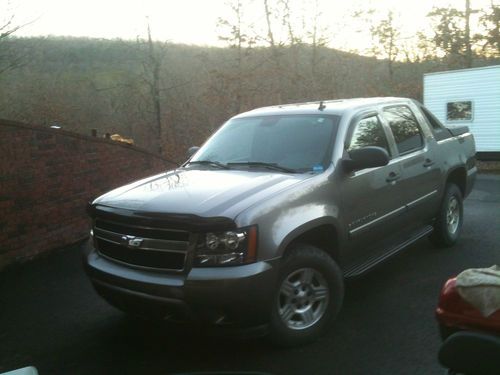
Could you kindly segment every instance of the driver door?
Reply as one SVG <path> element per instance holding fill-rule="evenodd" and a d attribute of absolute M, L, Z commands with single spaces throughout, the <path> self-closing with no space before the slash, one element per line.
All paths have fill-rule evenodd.
<path fill-rule="evenodd" d="M 348 157 L 347 153 L 352 150 L 368 146 L 376 146 L 386 149 L 391 159 L 388 165 L 360 170 L 345 174 L 341 191 L 342 207 L 345 229 L 348 234 L 348 246 L 343 256 L 344 262 L 343 268 L 348 272 L 360 267 L 372 258 L 378 258 L 380 250 L 384 249 L 398 230 L 401 217 L 405 212 L 404 196 L 400 194 L 399 179 L 402 172 L 400 163 L 393 160 L 392 155 L 395 155 L 393 142 L 390 133 L 380 119 L 379 114 L 373 111 L 356 116 L 352 122 L 345 140 L 345 156 Z"/>

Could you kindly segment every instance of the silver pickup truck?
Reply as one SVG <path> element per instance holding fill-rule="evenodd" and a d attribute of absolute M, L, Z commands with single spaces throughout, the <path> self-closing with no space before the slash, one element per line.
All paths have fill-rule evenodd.
<path fill-rule="evenodd" d="M 318 337 L 334 319 L 342 305 L 345 278 L 359 276 L 425 236 L 439 246 L 452 246 L 460 236 L 463 220 L 463 199 L 470 193 L 476 176 L 474 140 L 467 127 L 447 129 L 417 101 L 401 98 L 371 98 L 328 101 L 261 108 L 232 117 L 199 149 L 195 148 L 189 160 L 179 168 L 116 189 L 98 198 L 89 205 L 92 227 L 90 245 L 85 254 L 85 268 L 97 292 L 113 305 L 125 311 L 175 321 L 203 322 L 206 326 L 231 327 L 263 327 L 274 342 L 287 345 L 301 344 Z"/>

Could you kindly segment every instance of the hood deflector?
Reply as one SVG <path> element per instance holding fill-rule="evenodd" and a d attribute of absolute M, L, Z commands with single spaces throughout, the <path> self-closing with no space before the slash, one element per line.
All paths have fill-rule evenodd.
<path fill-rule="evenodd" d="M 110 207 L 98 204 L 89 204 L 88 209 L 88 213 L 92 219 L 98 218 L 102 219 L 131 225 L 152 227 L 185 230 L 192 232 L 197 232 L 218 231 L 231 230 L 236 228 L 234 221 L 225 217 L 212 217 L 208 218 L 190 214 L 165 213 L 151 212 L 145 212 L 122 209 Z"/>

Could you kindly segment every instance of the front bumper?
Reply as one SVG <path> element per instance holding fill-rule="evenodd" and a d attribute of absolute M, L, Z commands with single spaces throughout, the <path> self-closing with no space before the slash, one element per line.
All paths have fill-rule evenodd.
<path fill-rule="evenodd" d="M 204 268 L 193 268 L 185 273 L 179 274 L 134 268 L 116 262 L 103 257 L 88 245 L 84 255 L 85 269 L 96 291 L 111 304 L 124 311 L 139 315 L 148 316 L 174 321 L 193 321 L 220 326 L 250 327 L 264 324 L 268 321 L 277 279 L 277 261 L 263 261 L 241 266 Z"/>

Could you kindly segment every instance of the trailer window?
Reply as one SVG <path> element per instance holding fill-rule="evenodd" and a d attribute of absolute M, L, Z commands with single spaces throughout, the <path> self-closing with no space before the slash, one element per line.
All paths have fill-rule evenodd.
<path fill-rule="evenodd" d="M 473 114 L 472 105 L 472 101 L 455 101 L 453 102 L 447 102 L 447 121 L 472 121 Z"/>

